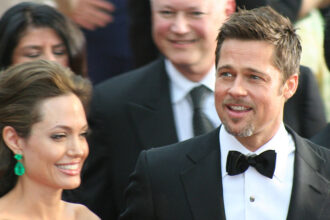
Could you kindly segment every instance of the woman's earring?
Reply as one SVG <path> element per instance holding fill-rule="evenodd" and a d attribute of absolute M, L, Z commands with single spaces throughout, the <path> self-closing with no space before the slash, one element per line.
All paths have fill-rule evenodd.
<path fill-rule="evenodd" d="M 24 174 L 25 173 L 25 169 L 23 165 L 19 160 L 21 160 L 23 156 L 20 154 L 15 154 L 14 157 L 17 161 L 17 162 L 14 168 L 14 173 L 18 176 L 20 176 Z"/>

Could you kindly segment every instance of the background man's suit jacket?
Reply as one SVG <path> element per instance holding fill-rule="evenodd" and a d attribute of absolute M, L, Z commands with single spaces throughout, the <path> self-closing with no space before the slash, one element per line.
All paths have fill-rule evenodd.
<path fill-rule="evenodd" d="M 127 208 L 119 220 L 183 220 L 225 219 L 220 163 L 219 128 L 209 133 L 183 142 L 160 148 L 156 148 L 144 151 L 139 156 L 135 171 L 130 178 L 130 183 L 126 192 Z M 300 137 L 293 131 L 289 129 L 296 145 L 293 187 L 287 220 L 299 220 L 303 219 L 324 220 L 329 219 L 330 213 L 330 187 L 329 183 L 330 173 L 330 151 L 312 143 Z"/>
<path fill-rule="evenodd" d="M 285 103 L 284 110 L 284 122 L 288 125 L 294 130 L 301 136 L 306 138 L 310 138 L 314 135 L 320 131 L 325 127 L 327 122 L 326 119 L 325 109 L 323 101 L 321 97 L 316 79 L 314 75 L 309 68 L 304 66 L 300 66 L 300 73 L 298 87 L 296 93 Z"/>
<path fill-rule="evenodd" d="M 319 145 L 327 147 L 329 150 L 330 148 L 330 124 L 329 124 L 317 134 L 311 138 L 311 141 Z"/>
<path fill-rule="evenodd" d="M 124 206 L 123 194 L 128 182 L 128 176 L 134 169 L 137 158 L 141 150 L 153 147 L 166 145 L 178 142 L 169 90 L 169 81 L 162 58 L 142 68 L 109 80 L 96 86 L 93 94 L 89 123 L 92 133 L 89 139 L 90 154 L 85 164 L 87 169 L 83 174 L 81 187 L 74 192 L 64 192 L 64 199 L 84 203 L 104 220 L 116 219 Z M 287 116 L 293 124 L 288 124 L 296 130 L 307 127 L 313 129 L 319 127 L 319 121 L 310 120 L 306 116 L 307 110 L 314 111 L 319 110 L 316 104 L 309 101 L 309 105 L 300 105 L 304 102 L 300 97 L 290 102 L 293 107 Z M 309 88 L 302 91 L 303 98 L 309 97 Z M 295 124 L 298 120 L 297 127 Z M 303 120 L 305 124 L 301 124 Z"/>

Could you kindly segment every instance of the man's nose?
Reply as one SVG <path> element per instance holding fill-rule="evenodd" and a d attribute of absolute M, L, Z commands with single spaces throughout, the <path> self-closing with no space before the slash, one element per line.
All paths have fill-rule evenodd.
<path fill-rule="evenodd" d="M 230 95 L 234 97 L 238 97 L 247 95 L 247 92 L 245 84 L 243 79 L 239 77 L 236 77 L 235 80 L 234 80 L 232 85 L 229 89 L 229 91 L 228 91 Z"/>
<path fill-rule="evenodd" d="M 187 19 L 183 13 L 180 13 L 176 15 L 175 19 L 173 19 L 173 22 L 171 26 L 171 31 L 178 34 L 184 34 L 188 32 L 189 30 L 189 23 Z"/>

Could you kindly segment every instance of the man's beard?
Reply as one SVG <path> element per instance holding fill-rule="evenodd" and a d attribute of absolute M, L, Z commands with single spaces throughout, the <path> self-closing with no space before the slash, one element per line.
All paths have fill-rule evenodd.
<path fill-rule="evenodd" d="M 248 123 L 247 124 L 247 125 L 238 131 L 234 131 L 228 124 L 226 120 L 225 119 L 222 123 L 224 126 L 227 132 L 234 136 L 239 137 L 249 137 L 253 135 L 255 128 L 253 124 L 252 125 L 252 121 Z"/>
<path fill-rule="evenodd" d="M 255 128 L 253 124 L 253 117 L 252 119 L 250 118 L 246 124 L 247 125 L 238 131 L 235 131 L 230 127 L 228 122 L 226 121 L 228 120 L 222 120 L 222 124 L 223 124 L 227 132 L 234 136 L 239 137 L 248 137 L 252 136 L 255 130 Z M 255 109 L 255 105 L 251 102 L 246 101 L 242 99 L 239 99 L 229 98 L 223 101 L 223 107 L 226 108 L 226 104 L 234 104 L 247 106 L 251 108 L 253 110 Z M 235 123 L 237 123 L 242 119 L 237 119 L 233 118 L 235 119 L 228 119 L 231 120 Z"/>

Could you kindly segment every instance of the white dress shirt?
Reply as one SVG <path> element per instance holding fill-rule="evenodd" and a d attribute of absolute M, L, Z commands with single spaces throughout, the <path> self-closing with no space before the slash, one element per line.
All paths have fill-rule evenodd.
<path fill-rule="evenodd" d="M 190 97 L 189 93 L 193 88 L 198 86 L 203 85 L 210 89 L 210 93 L 207 95 L 206 99 L 203 104 L 203 111 L 214 125 L 214 127 L 218 127 L 220 124 L 220 120 L 217 114 L 214 103 L 215 70 L 215 66 L 211 69 L 207 75 L 199 82 L 195 82 L 191 81 L 182 75 L 173 65 L 169 60 L 165 59 L 165 67 L 169 77 L 170 81 L 170 92 L 173 110 L 175 123 L 178 138 L 179 142 L 193 137 L 194 135 L 192 122 L 193 112 L 192 101 Z"/>
<path fill-rule="evenodd" d="M 233 136 L 228 133 L 222 125 L 219 136 L 220 143 L 223 192 L 225 212 L 227 220 L 285 220 L 287 216 L 291 195 L 293 176 L 295 145 L 291 135 L 286 131 L 283 122 L 278 131 L 271 140 L 260 148 L 255 152 L 251 152 L 246 148 Z M 275 150 L 277 155 L 274 175 L 272 179 L 264 176 L 258 172 L 255 168 L 250 166 L 244 173 L 233 176 L 229 176 L 226 171 L 226 165 L 228 152 L 232 150 L 238 151 L 246 155 L 253 154 L 259 154 L 267 150 Z"/>

